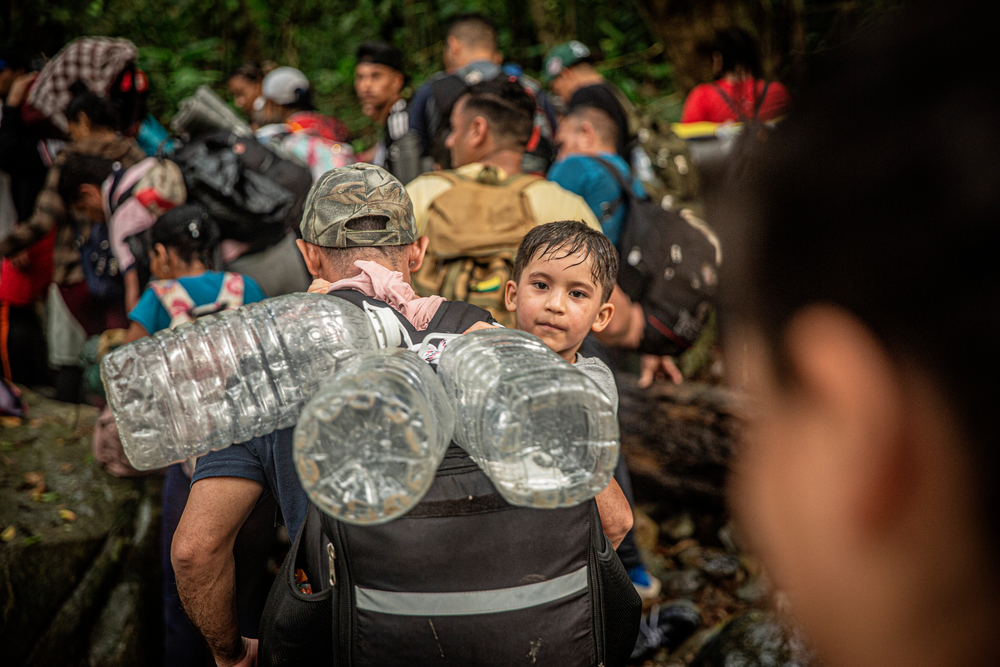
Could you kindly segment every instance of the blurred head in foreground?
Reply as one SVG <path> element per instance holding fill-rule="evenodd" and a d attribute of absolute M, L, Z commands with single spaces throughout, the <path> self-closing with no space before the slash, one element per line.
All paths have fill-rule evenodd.
<path fill-rule="evenodd" d="M 776 130 L 716 213 L 716 224 L 731 231 L 729 247 L 740 252 L 723 269 L 724 335 L 733 382 L 747 388 L 755 399 L 732 485 L 732 507 L 779 587 L 788 593 L 793 613 L 832 666 L 993 664 L 993 632 L 1000 624 L 997 559 L 1000 541 L 1000 421 L 995 407 L 1000 366 L 1000 265 L 993 256 L 1000 231 L 1000 96 L 1000 73 L 985 54 L 990 23 L 952 5 L 947 13 L 900 15 L 820 68 L 788 121 Z"/>

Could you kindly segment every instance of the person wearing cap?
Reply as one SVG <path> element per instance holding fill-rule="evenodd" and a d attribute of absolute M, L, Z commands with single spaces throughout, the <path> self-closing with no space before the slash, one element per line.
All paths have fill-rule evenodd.
<path fill-rule="evenodd" d="M 553 47 L 546 56 L 543 65 L 543 80 L 562 101 L 567 109 L 584 104 L 602 109 L 611 116 L 617 127 L 617 152 L 627 160 L 631 159 L 629 148 L 639 128 L 638 112 L 621 90 L 609 82 L 593 65 L 597 56 L 583 43 L 573 40 Z"/>
<path fill-rule="evenodd" d="M 245 520 L 264 493 L 269 491 L 277 500 L 289 535 L 295 538 L 309 504 L 294 467 L 292 455 L 293 426 L 201 456 L 192 478 L 191 492 L 171 547 L 179 594 L 189 615 L 206 639 L 218 665 L 253 665 L 256 657 L 256 639 L 241 637 L 234 608 L 234 540 Z M 327 172 L 314 185 L 307 198 L 300 229 L 299 249 L 313 277 L 328 282 L 330 290 L 353 290 L 383 302 L 398 311 L 418 329 L 426 328 L 443 298 L 417 298 L 409 284 L 411 273 L 421 267 L 428 239 L 418 237 L 410 199 L 403 185 L 383 168 L 361 163 Z"/>
<path fill-rule="evenodd" d="M 296 68 L 284 66 L 274 69 L 265 76 L 261 84 L 261 95 L 254 104 L 255 119 L 261 126 L 255 133 L 259 140 L 284 155 L 291 155 L 310 168 L 314 181 L 329 170 L 355 162 L 352 146 L 348 143 L 349 131 L 345 123 L 336 118 L 318 114 L 313 106 L 310 84 L 306 76 Z"/>
<path fill-rule="evenodd" d="M 376 147 L 358 156 L 364 161 L 384 167 L 388 148 L 408 131 L 409 126 L 406 102 L 401 95 L 406 79 L 402 64 L 402 55 L 394 46 L 381 42 L 365 42 L 357 50 L 354 74 L 354 87 L 364 115 L 377 125 L 384 125 L 384 133 Z M 364 160 L 367 156 L 374 159 Z"/>

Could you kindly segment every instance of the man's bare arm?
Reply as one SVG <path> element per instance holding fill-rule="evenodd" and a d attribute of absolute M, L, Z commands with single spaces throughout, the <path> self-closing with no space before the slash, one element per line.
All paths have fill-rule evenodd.
<path fill-rule="evenodd" d="M 233 545 L 237 534 L 263 492 L 262 486 L 255 481 L 234 477 L 215 477 L 198 480 L 194 483 L 174 537 L 171 551 L 179 595 L 189 617 L 206 639 L 216 661 L 221 667 L 254 663 L 255 645 L 250 645 L 240 636 L 235 607 L 235 572 Z"/>
<path fill-rule="evenodd" d="M 612 479 L 611 483 L 600 493 L 595 497 L 600 515 L 603 530 L 611 542 L 613 547 L 617 548 L 632 527 L 633 521 L 633 515 L 629 504 L 616 480 Z"/>

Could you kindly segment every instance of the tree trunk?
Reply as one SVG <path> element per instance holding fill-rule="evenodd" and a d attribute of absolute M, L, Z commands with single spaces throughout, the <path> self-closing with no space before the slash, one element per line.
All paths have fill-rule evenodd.
<path fill-rule="evenodd" d="M 644 390 L 638 388 L 634 376 L 620 374 L 616 376 L 620 395 L 619 418 L 623 452 L 636 485 L 653 489 L 655 493 L 683 500 L 707 501 L 712 504 L 721 504 L 724 499 L 724 489 L 734 444 L 742 418 L 744 401 L 741 396 L 725 388 L 699 383 L 671 384 L 662 381 Z"/>

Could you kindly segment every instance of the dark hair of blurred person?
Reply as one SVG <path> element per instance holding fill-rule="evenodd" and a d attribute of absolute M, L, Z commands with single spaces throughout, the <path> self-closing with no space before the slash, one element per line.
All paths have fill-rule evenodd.
<path fill-rule="evenodd" d="M 71 88 L 74 95 L 66 107 L 65 112 L 68 123 L 69 133 L 75 142 L 94 134 L 116 134 L 120 128 L 120 118 L 117 111 L 109 99 L 97 95 L 92 92 L 81 82 L 75 82 Z"/>
<path fill-rule="evenodd" d="M 519 173 L 521 157 L 532 134 L 535 101 L 514 77 L 499 77 L 492 80 L 479 83 L 469 88 L 454 106 L 451 117 L 451 132 L 445 143 L 451 154 L 452 165 L 456 167 L 481 161 L 486 157 L 508 152 L 512 158 L 516 157 L 517 164 L 504 169 L 509 173 Z"/>
<path fill-rule="evenodd" d="M 190 204 L 177 207 L 163 214 L 149 230 L 149 242 L 154 251 L 161 245 L 175 254 L 178 262 L 188 264 L 198 261 L 207 268 L 213 267 L 213 257 L 220 240 L 220 231 L 215 221 L 198 205 Z"/>
<path fill-rule="evenodd" d="M 711 45 L 699 49 L 712 60 L 713 82 L 700 84 L 691 91 L 685 101 L 680 122 L 737 122 L 766 121 L 781 116 L 790 102 L 788 91 L 780 82 L 764 82 L 758 45 L 753 36 L 744 29 L 734 26 L 727 29 L 718 31 Z"/>
<path fill-rule="evenodd" d="M 727 29 L 718 31 L 709 49 L 713 62 L 713 71 L 716 78 L 720 78 L 727 74 L 732 73 L 744 77 L 762 78 L 763 72 L 757 42 L 751 34 L 745 29 L 733 26 Z"/>
<path fill-rule="evenodd" d="M 1000 277 L 994 257 L 1000 190 L 995 168 L 1000 140 L 997 68 L 986 54 L 994 28 L 971 3 L 896 15 L 896 20 L 844 49 L 802 94 L 792 115 L 770 136 L 759 159 L 714 218 L 720 230 L 729 232 L 731 253 L 722 275 L 724 340 L 732 379 L 745 384 L 756 401 L 734 472 L 732 508 L 779 588 L 788 594 L 791 610 L 832 667 L 979 665 L 996 664 L 995 631 L 1000 624 L 1000 575 L 995 565 L 1000 554 L 1000 454 L 995 389 L 1000 370 L 1000 319 L 997 304 Z"/>
<path fill-rule="evenodd" d="M 101 186 L 112 173 L 114 161 L 95 155 L 74 154 L 69 156 L 61 170 L 58 183 L 58 193 L 67 207 L 78 219 L 82 218 L 94 222 L 104 221 L 105 216 Z"/>
<path fill-rule="evenodd" d="M 233 95 L 235 105 L 249 117 L 253 116 L 256 102 L 261 96 L 261 88 L 265 73 L 259 64 L 251 62 L 242 65 L 234 71 L 227 81 L 227 87 Z"/>

